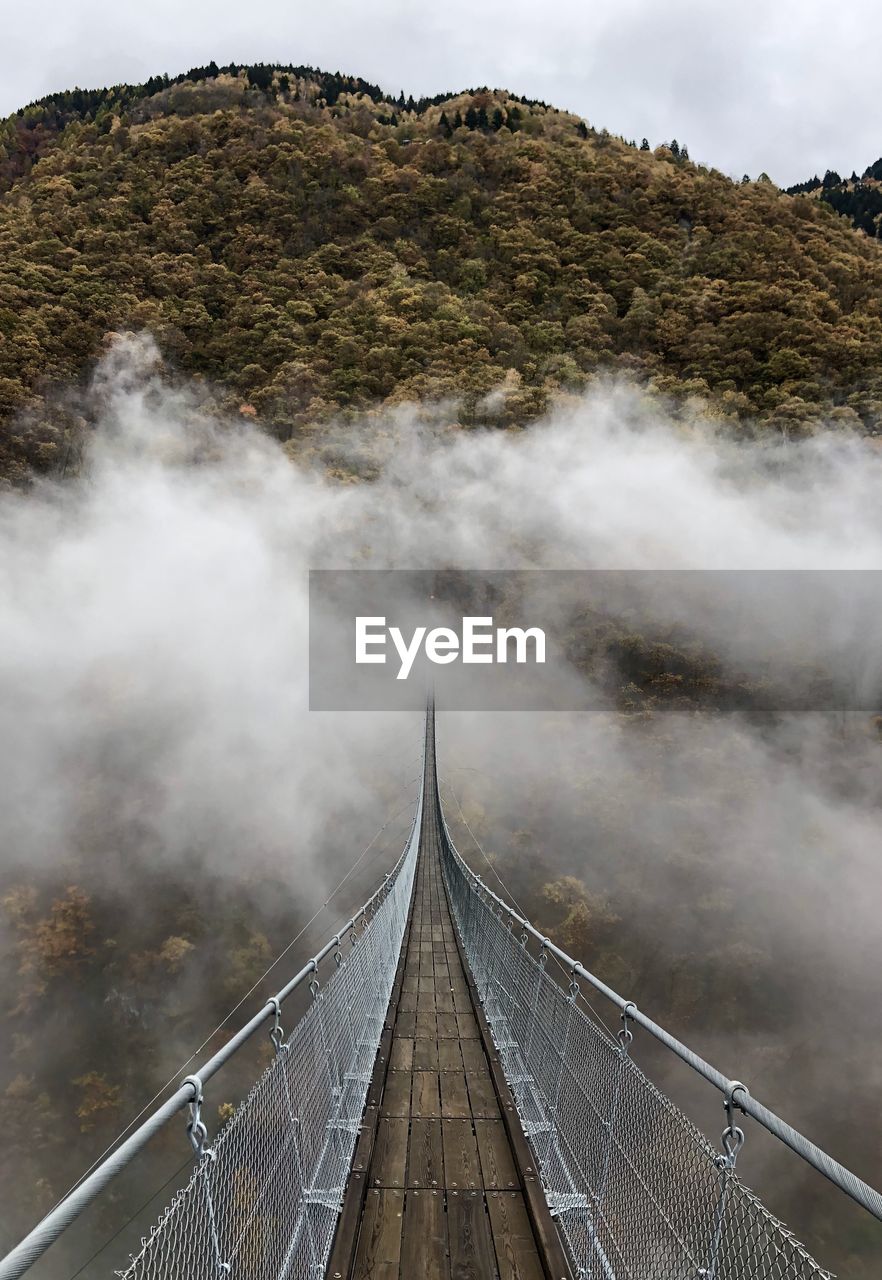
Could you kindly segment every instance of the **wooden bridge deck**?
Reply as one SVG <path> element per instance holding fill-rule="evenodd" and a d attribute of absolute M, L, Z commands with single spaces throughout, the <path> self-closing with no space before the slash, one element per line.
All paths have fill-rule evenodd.
<path fill-rule="evenodd" d="M 555 1230 L 530 1161 L 530 1154 L 462 962 L 441 874 L 437 809 L 434 804 L 434 753 L 427 762 L 426 799 L 412 913 L 365 1121 L 327 1274 L 330 1280 L 566 1280 L 568 1274 Z"/>

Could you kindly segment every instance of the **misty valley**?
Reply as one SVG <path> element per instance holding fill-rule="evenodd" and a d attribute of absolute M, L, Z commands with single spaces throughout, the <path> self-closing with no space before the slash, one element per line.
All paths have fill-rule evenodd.
<path fill-rule="evenodd" d="M 445 1237 L 439 1280 L 501 1280 L 534 1272 L 499 1261 L 535 1239 L 574 1274 L 579 1248 L 596 1260 L 629 1215 L 613 1195 L 619 1097 L 650 1098 L 660 1127 L 682 1114 L 682 1143 L 655 1160 L 659 1202 L 699 1151 L 709 1227 L 688 1266 L 667 1242 L 647 1276 L 879 1277 L 882 1224 L 744 1110 L 733 1082 L 874 1188 L 882 1182 L 880 930 L 882 895 L 882 647 L 876 582 L 882 558 L 882 263 L 878 239 L 838 214 L 810 183 L 788 195 L 767 179 L 737 184 L 679 148 L 638 146 L 543 103 L 490 89 L 400 102 L 364 80 L 302 68 L 210 64 L 175 79 L 54 95 L 0 123 L 0 1254 L 7 1254 L 130 1129 L 263 1008 L 262 1026 L 29 1270 L 35 1280 L 122 1275 L 318 1276 L 352 1230 L 347 1280 L 429 1264 L 413 1242 Z M 240 1104 L 257 1109 L 255 1147 L 276 1122 L 312 1141 L 294 1101 L 332 1072 L 337 1039 L 323 1022 L 308 1057 L 284 1051 L 356 973 L 362 944 L 386 986 L 370 1009 L 368 1067 L 358 1058 L 366 985 L 346 997 L 358 1070 L 340 1071 L 333 1100 L 357 1077 L 365 1098 L 316 1145 L 319 1180 L 271 1211 L 248 1161 Z M 572 1037 L 568 996 L 610 1064 L 594 1192 L 551 1187 L 551 1121 L 528 1110 L 504 1053 L 540 989 L 548 997 L 549 1045 L 572 1052 L 582 1087 L 604 1073 Z M 346 662 L 387 663 L 393 682 L 422 679 L 417 710 L 310 710 L 310 571 L 422 571 L 431 575 L 432 609 L 408 577 L 346 636 Z M 493 663 L 544 669 L 539 709 L 482 710 L 483 671 Z M 762 1214 L 764 1244 L 723 1265 L 729 1171 L 741 1214 Z M 525 1150 L 546 1177 L 486 1178 L 504 1121 L 515 1162 Z M 722 1093 L 629 1013 L 631 1004 L 731 1082 Z M 405 1217 L 393 1258 L 372 1272 L 365 1239 L 386 1240 L 384 1203 Z M 167 1231 L 192 1211 L 199 1244 L 167 1263 L 156 1221 Z M 472 667 L 461 701 L 445 703 L 441 668 L 461 658 Z M 523 987 L 491 969 L 523 935 Z M 297 1238 L 266 1262 L 305 1204 L 313 1253 Z M 778 1230 L 795 1260 L 763 1271 L 762 1251 Z M 399 1151 L 402 1169 L 370 1199 L 374 1165 Z M 624 1248 L 603 1252 L 603 1280 L 631 1275 Z M 648 1159 L 646 1131 L 635 1119 L 626 1161 Z M 226 1259 L 223 1215 L 237 1220 L 242 1252 Z M 339 1187 L 321 1161 L 341 1141 L 345 1171 Z M 487 1233 L 486 1269 L 456 1250 Z M 578 1089 L 562 1095 L 559 1075 L 553 1113 L 577 1115 Z M 343 687 L 335 648 L 325 643 L 325 682 Z M 366 1217 L 349 1217 L 353 1157 Z M 408 1074 L 406 1108 L 394 1110 L 389 1080 Z M 439 668 L 435 704 L 425 692 L 426 655 Z M 624 1000 L 624 1008 L 576 972 L 575 961 Z M 501 1088 L 524 1127 L 509 1133 Z M 438 627 L 442 602 L 463 626 Z M 262 1111 L 264 1082 L 283 1080 Z"/>

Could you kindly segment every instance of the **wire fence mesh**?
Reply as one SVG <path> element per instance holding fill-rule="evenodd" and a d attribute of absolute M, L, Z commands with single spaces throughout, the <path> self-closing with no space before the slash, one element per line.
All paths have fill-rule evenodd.
<path fill-rule="evenodd" d="M 719 1154 L 694 1124 L 658 1090 L 628 1055 L 627 1035 L 617 1040 L 590 1019 L 577 1002 L 575 985 L 568 990 L 546 971 L 543 953 L 534 955 L 508 915 L 471 874 L 442 827 L 442 867 L 455 921 L 524 1131 L 533 1148 L 547 1198 L 578 1277 L 605 1280 L 801 1280 L 830 1277 L 734 1173 L 734 1146 Z"/>
<path fill-rule="evenodd" d="M 312 1004 L 287 1037 L 280 1039 L 275 1057 L 211 1146 L 197 1153 L 197 1166 L 188 1184 L 177 1193 L 124 1273 L 125 1280 L 215 1280 L 220 1276 L 251 1280 L 317 1280 L 324 1275 L 401 950 L 410 905 L 419 838 L 421 803 L 408 845 L 384 897 L 361 933 L 341 942 L 335 969 L 321 986 L 314 980 Z"/>

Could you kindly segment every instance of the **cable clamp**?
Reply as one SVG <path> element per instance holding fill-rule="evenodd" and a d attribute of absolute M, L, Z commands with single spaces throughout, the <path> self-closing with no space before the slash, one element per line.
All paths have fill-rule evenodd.
<path fill-rule="evenodd" d="M 733 1123 L 733 1109 L 737 1108 L 743 1111 L 743 1106 L 735 1099 L 735 1094 L 740 1091 L 749 1097 L 749 1092 L 746 1086 L 740 1081 L 734 1080 L 729 1082 L 724 1099 L 724 1107 L 728 1123 L 722 1137 L 723 1155 L 719 1157 L 717 1162 L 720 1168 L 734 1169 L 738 1155 L 745 1142 L 745 1135 L 743 1130 Z"/>
<path fill-rule="evenodd" d="M 207 1137 L 207 1129 L 201 1117 L 201 1110 L 203 1103 L 203 1088 L 201 1078 L 197 1075 L 190 1075 L 182 1083 L 189 1084 L 194 1088 L 194 1096 L 188 1105 L 189 1109 L 189 1118 L 187 1126 L 188 1137 L 198 1162 L 207 1157 L 213 1161 L 216 1157 L 213 1149 L 206 1145 Z"/>
<path fill-rule="evenodd" d="M 274 1047 L 274 1050 L 277 1056 L 282 1049 L 284 1036 L 281 1021 L 281 1003 L 278 997 L 270 997 L 267 1003 L 272 1010 L 274 1016 L 273 1025 L 270 1029 L 269 1033 L 269 1037 Z"/>
<path fill-rule="evenodd" d="M 623 1008 L 621 1014 L 622 1027 L 617 1034 L 622 1054 L 627 1056 L 630 1044 L 633 1042 L 633 1034 L 628 1026 L 628 1019 L 634 1015 L 637 1011 L 637 1005 L 632 1001 L 627 1001 Z"/>

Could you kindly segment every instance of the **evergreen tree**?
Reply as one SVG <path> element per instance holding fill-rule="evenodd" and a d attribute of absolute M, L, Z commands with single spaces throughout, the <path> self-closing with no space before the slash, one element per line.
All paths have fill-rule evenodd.
<path fill-rule="evenodd" d="M 505 118 L 501 109 L 498 106 L 494 111 L 491 126 L 494 132 L 498 132 L 503 126 L 505 122 Z"/>
<path fill-rule="evenodd" d="M 253 87 L 266 91 L 271 87 L 273 79 L 273 69 L 263 64 L 257 64 L 247 68 L 247 76 L 249 84 Z"/>
<path fill-rule="evenodd" d="M 640 150 L 646 152 L 650 151 L 650 145 L 648 140 L 645 136 L 642 140 L 640 147 Z"/>
<path fill-rule="evenodd" d="M 482 131 L 487 131 L 489 127 L 489 119 L 485 107 L 482 105 L 477 113 L 477 128 Z"/>
<path fill-rule="evenodd" d="M 466 127 L 470 130 L 476 130 L 478 123 L 478 115 L 473 105 L 467 109 L 465 120 Z"/>
<path fill-rule="evenodd" d="M 581 138 L 586 139 L 588 138 L 588 130 L 586 125 L 584 121 L 579 121 L 577 128 L 579 134 Z"/>

